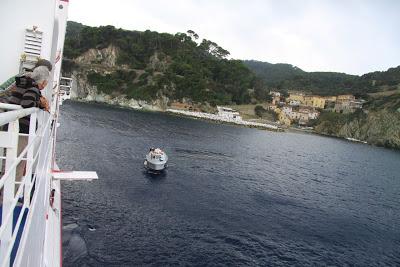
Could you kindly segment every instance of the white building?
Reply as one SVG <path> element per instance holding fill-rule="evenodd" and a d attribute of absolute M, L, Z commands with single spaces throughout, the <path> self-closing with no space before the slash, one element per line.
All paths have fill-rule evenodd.
<path fill-rule="evenodd" d="M 230 108 L 217 106 L 218 112 L 218 114 L 221 118 L 231 120 L 235 120 L 239 121 L 242 120 L 242 119 L 239 113 L 235 110 Z"/>
<path fill-rule="evenodd" d="M 311 111 L 313 112 L 309 112 L 308 115 L 309 119 L 312 120 L 316 119 L 318 118 L 320 113 L 317 111 Z"/>
<path fill-rule="evenodd" d="M 292 112 L 292 107 L 288 106 L 284 106 L 282 109 L 283 112 L 287 114 L 290 114 L 288 113 Z"/>
<path fill-rule="evenodd" d="M 283 108 L 282 106 L 282 111 L 290 120 L 294 121 L 298 121 L 307 122 L 310 120 L 317 119 L 319 115 L 319 112 L 315 110 L 311 109 L 304 108 L 300 108 L 298 111 L 294 110 L 293 109 L 291 106 L 284 106 Z"/>
<path fill-rule="evenodd" d="M 281 97 L 281 93 L 279 92 L 273 91 L 271 91 L 268 93 L 274 97 Z"/>
<path fill-rule="evenodd" d="M 298 100 L 290 100 L 289 105 L 292 106 L 300 106 L 301 102 Z"/>

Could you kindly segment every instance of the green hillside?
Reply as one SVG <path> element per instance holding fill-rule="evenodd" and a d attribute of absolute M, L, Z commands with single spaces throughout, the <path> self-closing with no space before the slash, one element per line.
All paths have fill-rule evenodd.
<path fill-rule="evenodd" d="M 101 91 L 107 93 L 122 94 L 138 99 L 150 100 L 165 96 L 172 100 L 190 99 L 196 102 L 207 102 L 212 105 L 221 104 L 237 104 L 248 103 L 252 101 L 263 101 L 267 93 L 267 89 L 261 80 L 257 78 L 241 61 L 227 59 L 229 52 L 213 42 L 206 39 L 200 40 L 198 35 L 192 31 L 177 34 L 161 33 L 147 30 L 143 32 L 117 29 L 112 26 L 96 27 L 90 27 L 74 22 L 68 22 L 65 46 L 65 58 L 64 71 L 70 72 L 79 68 L 87 73 L 87 80 Z M 116 47 L 118 52 L 115 66 L 111 68 L 93 68 L 97 65 L 104 65 L 103 59 L 94 60 L 85 65 L 75 60 L 91 49 L 101 50 L 111 46 Z"/>
<path fill-rule="evenodd" d="M 296 67 L 289 64 L 273 64 L 272 63 L 249 60 L 243 62 L 261 78 L 269 86 L 281 90 L 300 90 L 321 95 L 331 95 L 344 94 L 348 93 L 358 95 L 363 95 L 384 90 L 389 90 L 400 84 L 400 66 L 383 72 L 372 72 L 361 76 L 349 75 L 344 73 L 330 72 L 306 72 Z"/>
<path fill-rule="evenodd" d="M 245 65 L 249 67 L 254 73 L 264 79 L 267 84 L 274 87 L 278 86 L 282 81 L 295 78 L 301 76 L 305 74 L 305 72 L 299 68 L 289 64 L 280 63 L 276 64 L 271 63 L 252 60 L 244 60 Z"/>

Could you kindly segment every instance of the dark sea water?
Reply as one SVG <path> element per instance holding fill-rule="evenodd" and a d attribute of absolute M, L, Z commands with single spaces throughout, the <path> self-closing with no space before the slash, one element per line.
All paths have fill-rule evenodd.
<path fill-rule="evenodd" d="M 99 105 L 69 102 L 63 105 L 57 145 L 58 163 L 63 170 L 96 170 L 100 180 L 91 182 L 64 182 L 62 186 L 63 196 L 63 240 L 64 266 L 294 266 L 400 266 L 400 152 L 314 135 L 291 133 L 280 133 L 216 124 L 157 113 L 140 112 Z M 150 146 L 162 147 L 170 157 L 169 169 L 165 175 L 152 177 L 143 172 L 144 156 Z"/>

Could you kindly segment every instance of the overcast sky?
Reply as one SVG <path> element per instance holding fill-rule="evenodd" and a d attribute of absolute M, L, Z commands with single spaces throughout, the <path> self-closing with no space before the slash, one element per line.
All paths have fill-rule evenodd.
<path fill-rule="evenodd" d="M 201 38 L 212 40 L 230 52 L 232 58 L 243 59 L 253 59 L 275 63 L 289 63 L 308 71 L 332 71 L 361 74 L 377 70 L 383 70 L 400 65 L 400 0 L 248 0 L 114 0 L 110 1 L 78 0 L 70 0 L 69 19 L 91 26 L 110 25 L 130 30 L 150 30 L 169 33 L 184 32 L 190 29 L 199 34 Z"/>

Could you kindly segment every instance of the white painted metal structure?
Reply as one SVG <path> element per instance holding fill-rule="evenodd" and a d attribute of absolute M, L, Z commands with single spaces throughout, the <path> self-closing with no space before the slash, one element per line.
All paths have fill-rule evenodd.
<path fill-rule="evenodd" d="M 58 180 L 68 180 L 72 181 L 79 180 L 86 180 L 90 181 L 91 180 L 98 179 L 97 173 L 92 171 L 53 171 L 53 179 Z"/>
<path fill-rule="evenodd" d="M 25 50 L 25 34 L 27 29 L 33 29 L 33 26 L 37 26 L 37 30 L 43 33 L 42 43 L 40 57 L 47 59 L 51 58 L 54 23 L 55 19 L 55 9 L 59 1 L 49 0 L 2 0 L 0 3 L 1 17 L 0 15 L 1 34 L 3 37 L 0 43 L 0 49 L 2 64 L 0 68 L 0 81 L 4 81 L 13 76 L 19 73 L 20 59 Z"/>
<path fill-rule="evenodd" d="M 13 260 L 14 266 L 40 266 L 45 256 L 43 252 L 44 247 L 46 224 L 45 219 L 49 204 L 46 200 L 49 196 L 48 187 L 51 177 L 49 170 L 49 162 L 51 162 L 51 153 L 46 151 L 49 147 L 45 144 L 50 140 L 50 136 L 54 129 L 51 124 L 52 116 L 41 111 L 36 108 L 20 109 L 13 107 L 14 110 L 5 112 L 0 115 L 0 126 L 8 125 L 8 132 L 0 131 L 0 146 L 6 150 L 5 158 L 5 172 L 0 181 L 0 188 L 3 192 L 2 207 L 2 221 L 0 229 L 0 266 L 10 266 Z M 18 119 L 30 114 L 30 131 L 28 137 L 28 145 L 19 155 L 17 154 L 19 131 L 19 126 Z M 26 161 L 26 174 L 20 182 L 16 181 L 16 171 L 17 165 L 22 161 Z M 19 229 L 22 229 L 22 236 L 20 239 L 17 252 L 17 256 L 13 259 L 11 252 L 16 242 Z M 12 228 L 14 210 L 19 208 L 22 204 L 14 231 Z M 42 123 L 40 128 L 37 132 L 35 128 L 37 117 Z M 28 215 L 24 221 L 24 225 L 20 224 L 26 211 Z M 35 184 L 35 191 L 31 200 L 32 184 Z M 0 108 L 7 109 L 5 105 L 0 104 Z M 60 230 L 57 235 L 60 236 Z"/>
<path fill-rule="evenodd" d="M 24 68 L 25 69 L 31 69 L 34 67 L 37 60 L 37 57 L 40 57 L 41 53 L 42 47 L 43 32 L 37 30 L 35 26 L 31 29 L 26 29 L 25 32 L 24 53 L 21 58 L 21 63 L 22 61 L 20 72 L 22 72 Z"/>
<path fill-rule="evenodd" d="M 0 17 L 1 33 L 4 38 L 0 44 L 0 56 L 2 63 L 0 70 L 0 81 L 4 81 L 17 74 L 25 67 L 33 66 L 37 56 L 51 61 L 53 68 L 47 88 L 41 92 L 46 97 L 50 104 L 50 113 L 35 108 L 23 109 L 19 106 L 7 104 L 0 104 L 0 127 L 7 125 L 8 131 L 0 130 L 0 184 L 1 198 L 0 255 L 0 266 L 61 266 L 62 262 L 61 243 L 61 203 L 60 176 L 62 172 L 58 171 L 55 162 L 55 151 L 59 109 L 59 85 L 62 54 L 67 18 L 68 0 L 0 0 L 0 8 L 3 12 Z M 30 127 L 28 135 L 19 133 L 19 126 L 18 119 L 30 115 Z M 71 178 L 82 178 L 97 179 L 97 174 L 90 172 L 74 172 Z M 23 151 L 18 154 L 18 144 L 20 136 L 27 136 L 29 142 Z M 16 176 L 17 165 L 22 162 L 26 164 L 24 175 L 19 182 Z M 36 130 L 36 121 L 38 126 Z"/>

